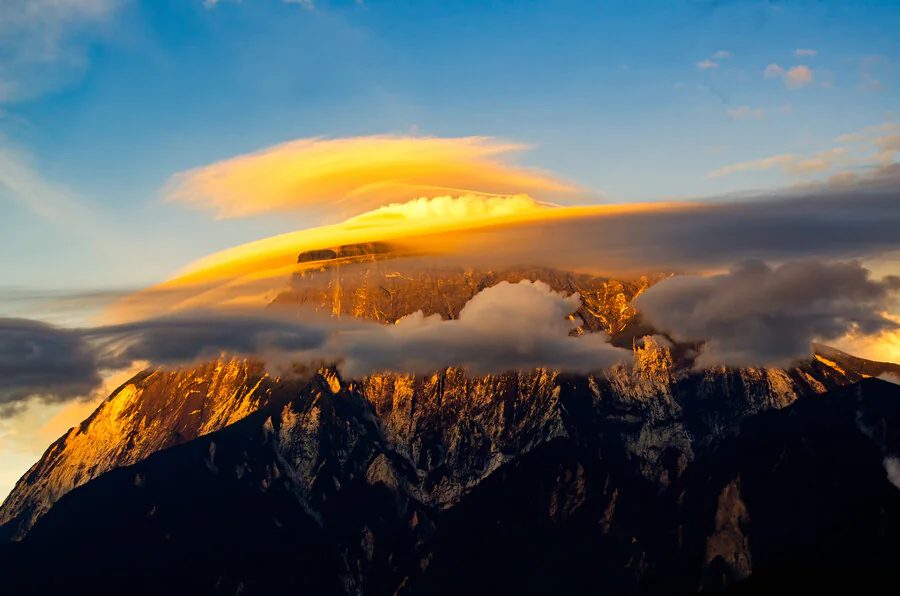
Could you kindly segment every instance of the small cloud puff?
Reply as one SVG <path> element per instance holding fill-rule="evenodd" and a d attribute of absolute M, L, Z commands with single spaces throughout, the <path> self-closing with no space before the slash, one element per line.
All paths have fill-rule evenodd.
<path fill-rule="evenodd" d="M 765 111 L 760 108 L 752 109 L 747 106 L 743 106 L 729 110 L 726 113 L 729 118 L 733 120 L 738 120 L 752 117 L 755 118 L 761 118 L 765 116 Z"/>

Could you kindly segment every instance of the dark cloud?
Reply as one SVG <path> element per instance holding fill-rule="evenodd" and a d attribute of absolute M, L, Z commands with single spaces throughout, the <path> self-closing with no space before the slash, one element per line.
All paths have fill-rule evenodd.
<path fill-rule="evenodd" d="M 391 327 L 368 321 L 326 318 L 313 312 L 290 312 L 274 310 L 265 313 L 225 312 L 192 312 L 131 323 L 83 329 L 66 329 L 24 319 L 0 319 L 0 407 L 9 406 L 33 396 L 59 401 L 87 395 L 100 385 L 102 371 L 126 368 L 139 361 L 174 367 L 226 355 L 261 357 L 271 365 L 316 360 L 338 362 L 344 376 L 357 377 L 380 371 L 423 373 L 451 366 L 463 367 L 476 374 L 500 373 L 509 370 L 545 367 L 575 372 L 597 371 L 630 357 L 630 352 L 608 345 L 606 333 L 569 336 L 577 324 L 569 316 L 581 306 L 580 296 L 555 294 L 546 283 L 524 281 L 517 284 L 502 283 L 478 293 L 462 310 L 458 320 L 449 321 L 415 312 Z"/>
<path fill-rule="evenodd" d="M 435 247 L 435 252 L 453 252 L 452 258 L 467 265 L 479 263 L 491 266 L 548 266 L 615 276 L 641 275 L 650 272 L 668 271 L 691 273 L 724 268 L 744 259 L 762 259 L 775 262 L 811 257 L 829 260 L 861 259 L 900 248 L 900 166 L 890 166 L 848 183 L 818 185 L 769 195 L 749 194 L 722 198 L 715 202 L 687 203 L 607 213 L 489 226 L 406 240 L 411 249 Z"/>
<path fill-rule="evenodd" d="M 652 325 L 680 340 L 705 340 L 706 344 L 697 363 L 701 366 L 721 365 L 742 366 L 786 365 L 800 358 L 812 356 L 812 341 L 832 341 L 853 332 L 867 335 L 900 328 L 898 324 L 883 316 L 893 293 L 900 289 L 900 278 L 892 276 L 879 280 L 872 279 L 869 271 L 857 262 L 829 263 L 811 259 L 788 262 L 774 267 L 759 261 L 750 261 L 739 264 L 726 274 L 707 277 L 676 276 L 651 287 L 636 299 L 635 306 Z"/>
<path fill-rule="evenodd" d="M 50 401 L 62 401 L 89 394 L 101 381 L 95 353 L 91 346 L 76 332 L 51 326 L 37 321 L 22 319 L 0 318 L 0 412 L 30 396 L 38 396 Z"/>
<path fill-rule="evenodd" d="M 224 353 L 243 356 L 285 352 L 295 353 L 322 347 L 328 336 L 324 327 L 276 316 L 231 314 L 195 312 L 81 331 L 81 336 L 100 344 L 101 363 L 111 368 L 124 367 L 135 361 L 147 361 L 162 365 L 180 365 L 217 357 Z"/>

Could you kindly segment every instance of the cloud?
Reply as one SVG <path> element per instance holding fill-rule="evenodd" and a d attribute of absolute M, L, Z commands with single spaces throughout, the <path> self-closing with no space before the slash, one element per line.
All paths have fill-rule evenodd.
<path fill-rule="evenodd" d="M 88 343 L 79 335 L 35 321 L 16 319 L 0 318 L 0 416 L 10 414 L 9 407 L 32 396 L 39 396 L 51 401 L 63 401 L 86 395 L 101 382 L 93 351 Z"/>
<path fill-rule="evenodd" d="M 424 373 L 448 366 L 459 366 L 474 374 L 482 375 L 513 370 L 530 370 L 541 367 L 577 373 L 595 372 L 632 357 L 630 352 L 607 344 L 608 337 L 602 333 L 570 336 L 577 323 L 567 317 L 582 305 L 578 293 L 567 296 L 554 292 L 543 282 L 522 281 L 516 284 L 504 282 L 480 292 L 467 303 L 456 320 L 441 320 L 439 316 L 424 317 L 421 311 L 403 318 L 396 325 L 345 334 L 340 338 L 345 356 L 341 370 L 350 377 L 359 377 L 378 371 Z"/>
<path fill-rule="evenodd" d="M 752 117 L 757 118 L 761 118 L 765 116 L 765 111 L 760 108 L 752 109 L 747 106 L 743 106 L 729 110 L 726 113 L 729 118 L 733 120 L 738 120 Z"/>
<path fill-rule="evenodd" d="M 849 150 L 845 147 L 838 147 L 817 153 L 807 157 L 794 154 L 784 154 L 730 165 L 719 168 L 708 173 L 706 177 L 715 178 L 742 172 L 781 169 L 789 176 L 802 176 L 831 170 L 838 163 L 881 164 L 891 163 L 886 157 L 892 152 L 881 151 L 879 159 L 860 160 L 856 158 L 845 158 Z"/>
<path fill-rule="evenodd" d="M 798 89 L 813 82 L 813 73 L 807 66 L 801 65 L 789 69 L 784 75 L 784 79 L 788 87 L 792 89 Z"/>
<path fill-rule="evenodd" d="M 526 193 L 538 198 L 570 196 L 578 191 L 573 186 L 540 172 L 513 165 L 502 157 L 528 147 L 484 137 L 447 138 L 388 136 L 371 136 L 341 139 L 301 139 L 173 176 L 164 190 L 167 200 L 215 210 L 219 218 L 250 216 L 270 212 L 303 211 L 319 214 L 355 215 L 387 204 L 453 194 L 512 195 Z"/>
<path fill-rule="evenodd" d="M 424 373 L 447 367 L 461 367 L 477 375 L 545 367 L 571 372 L 594 372 L 630 358 L 630 351 L 612 347 L 605 333 L 570 334 L 578 324 L 569 316 L 581 306 L 579 294 L 561 295 L 542 282 L 523 281 L 515 285 L 504 282 L 479 292 L 464 306 L 457 320 L 441 320 L 439 316 L 425 317 L 421 311 L 410 314 L 391 326 L 353 319 L 333 319 L 305 311 L 300 314 L 273 309 L 263 313 L 231 310 L 227 312 L 196 311 L 125 324 L 79 329 L 67 329 L 25 319 L 0 319 L 0 415 L 11 413 L 13 407 L 35 397 L 55 403 L 89 395 L 101 385 L 103 371 L 131 368 L 136 362 L 168 366 L 184 365 L 225 355 L 259 357 L 271 363 L 317 360 L 336 361 L 344 376 L 355 378 L 375 372 Z"/>
<path fill-rule="evenodd" d="M 789 164 L 798 157 L 792 154 L 784 154 L 745 162 L 742 162 L 719 168 L 708 173 L 707 176 L 711 178 L 720 177 L 739 172 L 756 171 L 767 170 Z"/>
<path fill-rule="evenodd" d="M 767 66 L 764 71 L 764 78 L 769 79 L 781 77 L 785 70 L 777 64 L 772 63 Z"/>
<path fill-rule="evenodd" d="M 837 144 L 842 144 L 854 142 L 860 142 L 870 140 L 875 136 L 896 131 L 900 131 L 900 122 L 888 122 L 865 128 L 860 131 L 839 136 L 833 142 Z"/>
<path fill-rule="evenodd" d="M 814 57 L 818 55 L 818 50 L 812 49 L 798 49 L 794 51 L 797 57 Z"/>
<path fill-rule="evenodd" d="M 814 258 L 785 262 L 773 267 L 761 261 L 746 261 L 734 267 L 729 273 L 707 277 L 678 276 L 667 279 L 648 289 L 636 299 L 635 306 L 652 325 L 680 340 L 701 340 L 706 342 L 698 361 L 698 366 L 786 366 L 798 359 L 811 356 L 813 341 L 830 342 L 852 333 L 867 335 L 900 328 L 899 324 L 883 315 L 891 297 L 900 289 L 900 277 L 890 276 L 880 280 L 872 279 L 869 271 L 857 262 L 828 263 Z"/>
<path fill-rule="evenodd" d="M 892 456 L 888 456 L 884 458 L 883 463 L 888 479 L 895 487 L 900 488 L 900 458 Z"/>
<path fill-rule="evenodd" d="M 895 374 L 891 373 L 884 373 L 878 377 L 881 380 L 895 384 L 900 385 L 900 375 Z"/>
<path fill-rule="evenodd" d="M 734 56 L 731 52 L 723 50 L 718 50 L 712 57 L 715 59 L 721 59 L 730 58 Z"/>
<path fill-rule="evenodd" d="M 0 5 L 0 103 L 11 103 L 33 98 L 63 86 L 79 76 L 87 67 L 90 41 L 111 19 L 122 2 L 115 0 L 4 0 Z"/>
<path fill-rule="evenodd" d="M 773 63 L 768 65 L 764 71 L 764 78 L 769 79 L 782 78 L 789 89 L 799 89 L 814 82 L 814 77 L 813 73 L 807 66 L 803 65 L 795 66 L 787 70 L 777 64 Z"/>
<path fill-rule="evenodd" d="M 818 153 L 809 158 L 797 161 L 793 161 L 786 164 L 785 171 L 790 175 L 802 175 L 826 171 L 830 170 L 834 165 L 837 158 L 847 153 L 847 149 L 842 147 Z"/>
<path fill-rule="evenodd" d="M 706 59 L 697 62 L 697 67 L 703 69 L 719 68 L 719 64 L 713 61 Z"/>
<path fill-rule="evenodd" d="M 777 261 L 806 257 L 837 259 L 871 258 L 900 248 L 900 165 L 890 165 L 831 182 L 806 183 L 805 187 L 718 197 L 690 203 L 620 204 L 526 209 L 495 218 L 408 217 L 398 214 L 371 219 L 364 216 L 339 224 L 294 232 L 231 248 L 196 262 L 165 283 L 130 296 L 105 313 L 105 321 L 116 322 L 190 309 L 233 304 L 266 304 L 287 285 L 292 276 L 311 266 L 297 261 L 301 252 L 379 241 L 389 245 L 387 256 L 409 267 L 547 267 L 620 278 L 655 272 L 706 272 L 718 270 L 742 259 L 755 258 Z"/>
<path fill-rule="evenodd" d="M 895 152 L 900 151 L 900 134 L 892 134 L 874 140 L 874 144 L 882 151 L 887 152 Z"/>

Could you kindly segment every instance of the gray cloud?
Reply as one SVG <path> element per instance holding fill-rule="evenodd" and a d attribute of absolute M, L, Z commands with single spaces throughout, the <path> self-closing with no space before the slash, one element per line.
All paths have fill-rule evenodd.
<path fill-rule="evenodd" d="M 695 272 L 726 267 L 743 259 L 762 259 L 776 262 L 799 258 L 844 259 L 864 258 L 900 248 L 900 163 L 840 184 L 821 184 L 768 195 L 746 193 L 710 202 L 671 205 L 661 208 L 482 227 L 409 240 L 410 250 L 433 245 L 440 251 L 450 245 L 455 262 L 493 266 L 548 266 L 615 276 L 641 275 L 651 271 Z"/>
<path fill-rule="evenodd" d="M 4 412 L 8 407 L 31 396 L 38 396 L 50 401 L 64 401 L 89 394 L 101 381 L 94 350 L 78 333 L 27 319 L 0 318 L 0 413 Z"/>
<path fill-rule="evenodd" d="M 790 261 L 774 268 L 760 261 L 747 261 L 736 266 L 729 273 L 707 277 L 689 276 L 672 277 L 650 288 L 636 299 L 635 305 L 651 324 L 680 340 L 705 340 L 706 344 L 697 362 L 701 366 L 721 365 L 744 366 L 785 365 L 812 354 L 812 342 L 836 340 L 851 332 L 870 334 L 900 328 L 898 324 L 882 316 L 893 293 L 900 289 L 900 278 L 892 276 L 879 280 L 872 279 L 869 271 L 857 262 L 828 263 L 812 259 Z"/>
<path fill-rule="evenodd" d="M 502 283 L 480 292 L 464 307 L 458 320 L 445 321 L 415 312 L 391 327 L 368 321 L 326 318 L 318 313 L 272 310 L 265 313 L 227 312 L 192 312 L 131 323 L 82 329 L 67 329 L 25 319 L 0 319 L 0 412 L 32 396 L 61 401 L 87 395 L 101 384 L 101 372 L 126 368 L 139 361 L 174 367 L 226 355 L 257 356 L 275 365 L 299 361 L 325 360 L 337 363 L 344 376 L 356 378 L 375 372 L 423 373 L 450 366 L 462 367 L 476 374 L 501 373 L 509 370 L 545 367 L 574 372 L 595 372 L 630 357 L 630 351 L 609 346 L 607 334 L 570 335 L 577 325 L 569 316 L 581 305 L 580 296 L 555 294 L 545 283 L 524 281 L 517 284 Z"/>
<path fill-rule="evenodd" d="M 279 316 L 256 314 L 252 315 L 194 312 L 130 323 L 79 331 L 80 336 L 97 345 L 101 365 L 107 368 L 123 368 L 136 361 L 148 361 L 158 365 L 174 366 L 216 358 L 223 354 L 246 356 L 285 352 L 294 353 L 321 348 L 327 339 L 327 333 L 322 324 L 287 319 Z"/>

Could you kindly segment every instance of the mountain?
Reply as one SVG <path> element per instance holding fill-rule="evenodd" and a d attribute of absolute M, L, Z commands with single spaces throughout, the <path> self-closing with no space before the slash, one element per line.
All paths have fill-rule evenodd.
<path fill-rule="evenodd" d="M 558 290 L 582 292 L 581 330 L 606 330 L 617 344 L 634 346 L 635 362 L 595 376 L 562 375 L 547 369 L 477 378 L 452 368 L 423 376 L 384 374 L 349 383 L 330 367 L 305 371 L 288 380 L 267 376 L 263 364 L 231 359 L 180 371 L 146 370 L 113 393 L 91 417 L 57 441 L 20 481 L 0 510 L 0 536 L 18 541 L 5 546 L 0 563 L 11 582 L 46 582 L 34 588 L 82 593 L 430 593 L 514 591 L 548 593 L 551 580 L 565 592 L 695 592 L 768 576 L 801 552 L 800 545 L 771 554 L 772 545 L 791 537 L 766 527 L 790 506 L 806 506 L 777 491 L 790 490 L 818 504 L 789 480 L 819 481 L 842 449 L 848 454 L 835 470 L 850 474 L 858 462 L 860 480 L 885 492 L 873 506 L 895 510 L 883 453 L 898 453 L 881 432 L 849 431 L 844 418 L 870 404 L 878 412 L 866 428 L 887 428 L 895 386 L 869 379 L 900 367 L 865 361 L 819 345 L 815 358 L 792 369 L 691 369 L 692 346 L 669 345 L 640 322 L 630 301 L 661 276 L 623 282 L 551 270 L 486 271 L 420 267 L 386 257 L 382 245 L 359 248 L 339 247 L 299 256 L 304 269 L 275 301 L 390 322 L 418 308 L 452 318 L 475 293 L 502 280 L 542 279 Z M 812 430 L 789 423 L 797 415 L 808 424 L 838 425 L 827 459 L 807 461 L 813 468 L 786 478 L 773 476 L 783 461 L 805 461 Z M 856 514 L 829 501 L 807 516 L 803 531 L 823 532 L 832 521 Z M 769 448 L 768 439 L 783 440 L 784 450 L 757 471 L 749 454 Z M 879 546 L 871 526 L 859 526 L 860 536 Z M 819 565 L 835 552 L 825 550 L 812 561 Z M 880 567 L 882 559 L 874 555 L 862 562 Z"/>
<path fill-rule="evenodd" d="M 465 452 L 440 454 L 438 440 L 420 454 L 434 477 L 420 478 L 421 468 L 391 447 L 372 405 L 353 387 L 322 371 L 285 407 L 267 406 L 231 426 L 105 474 L 64 496 L 20 542 L 8 544 L 1 557 L 6 585 L 28 587 L 38 593 L 112 594 L 123 593 L 262 594 L 303 593 L 434 594 L 518 592 L 531 593 L 677 593 L 716 589 L 756 573 L 771 574 L 814 566 L 848 574 L 861 586 L 873 571 L 889 576 L 900 549 L 893 538 L 900 529 L 900 492 L 886 473 L 900 450 L 900 387 L 872 379 L 746 418 L 738 432 L 688 456 L 672 444 L 663 448 L 654 462 L 664 474 L 648 474 L 648 462 L 633 451 L 642 432 L 614 420 L 589 417 L 590 388 L 562 384 L 557 402 L 545 401 L 516 421 L 514 436 L 532 435 L 525 421 L 541 420 L 542 428 L 554 428 L 548 416 L 557 416 L 556 434 L 514 454 L 471 449 L 484 441 L 472 427 Z M 453 472 L 480 467 L 492 469 L 452 498 L 436 498 L 434 489 Z"/>

